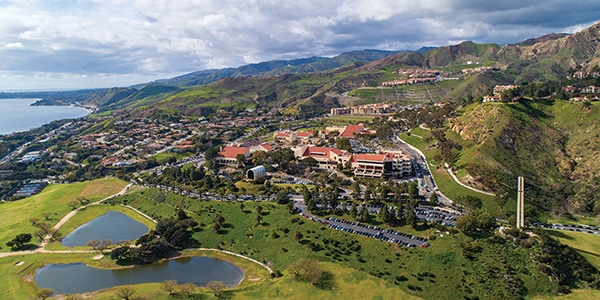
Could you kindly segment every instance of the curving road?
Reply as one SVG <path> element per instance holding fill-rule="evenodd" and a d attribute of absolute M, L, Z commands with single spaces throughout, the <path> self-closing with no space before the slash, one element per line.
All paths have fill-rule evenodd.
<path fill-rule="evenodd" d="M 453 179 L 455 182 L 462 186 L 466 188 L 474 191 L 480 193 L 487 195 L 493 196 L 497 196 L 494 193 L 488 192 L 474 188 L 470 186 L 466 185 L 460 181 L 458 179 L 452 171 L 447 163 L 444 164 L 444 165 L 447 172 Z"/>

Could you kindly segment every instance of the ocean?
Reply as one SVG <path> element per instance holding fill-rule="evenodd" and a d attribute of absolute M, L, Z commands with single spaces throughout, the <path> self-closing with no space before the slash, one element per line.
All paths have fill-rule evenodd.
<path fill-rule="evenodd" d="M 77 118 L 85 116 L 90 113 L 83 108 L 67 106 L 29 106 L 38 99 L 0 99 L 0 134 L 5 134 L 33 129 L 49 123 L 55 120 Z"/>

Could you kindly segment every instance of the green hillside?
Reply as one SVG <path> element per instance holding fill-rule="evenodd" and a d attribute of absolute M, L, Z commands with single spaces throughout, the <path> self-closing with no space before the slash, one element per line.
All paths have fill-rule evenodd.
<path fill-rule="evenodd" d="M 459 157 L 455 163 L 455 168 L 464 170 L 477 181 L 491 190 L 502 193 L 507 192 L 513 197 L 517 176 L 522 176 L 526 178 L 527 198 L 532 204 L 550 211 L 560 211 L 569 210 L 586 213 L 592 213 L 600 200 L 594 193 L 590 193 L 598 184 L 597 179 L 600 172 L 600 166 L 595 161 L 599 136 L 596 129 L 600 124 L 600 105 L 590 106 L 562 101 L 539 100 L 535 101 L 524 100 L 518 103 L 502 104 L 472 104 L 458 110 L 458 116 L 450 120 L 446 136 L 457 140 L 462 146 Z"/>

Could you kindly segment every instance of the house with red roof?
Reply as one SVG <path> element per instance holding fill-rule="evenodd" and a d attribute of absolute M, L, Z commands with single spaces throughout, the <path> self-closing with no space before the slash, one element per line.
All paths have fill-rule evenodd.
<path fill-rule="evenodd" d="M 226 146 L 221 149 L 221 151 L 217 154 L 216 161 L 220 164 L 224 165 L 237 166 L 239 161 L 237 159 L 238 155 L 242 154 L 247 161 L 251 156 L 250 148 L 246 147 Z"/>

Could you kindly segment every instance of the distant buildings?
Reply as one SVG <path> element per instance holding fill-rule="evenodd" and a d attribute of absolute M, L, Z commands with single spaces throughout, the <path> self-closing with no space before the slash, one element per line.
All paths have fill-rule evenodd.
<path fill-rule="evenodd" d="M 397 105 L 389 104 L 379 103 L 377 104 L 370 104 L 348 107 L 336 108 L 332 108 L 330 112 L 331 115 L 361 114 L 369 115 L 378 114 L 385 114 L 394 112 L 397 108 Z"/>
<path fill-rule="evenodd" d="M 499 102 L 501 101 L 501 97 L 500 96 L 492 95 L 487 95 L 483 97 L 483 101 L 484 103 L 489 102 Z"/>
<path fill-rule="evenodd" d="M 26 163 L 34 162 L 41 159 L 41 151 L 32 151 L 27 153 L 17 162 Z"/>
<path fill-rule="evenodd" d="M 27 183 L 22 186 L 16 191 L 13 193 L 12 197 L 29 197 L 38 193 L 42 190 L 47 186 L 47 182 L 43 181 L 33 181 L 29 183 Z"/>
<path fill-rule="evenodd" d="M 501 96 L 504 91 L 513 90 L 513 89 L 517 89 L 520 86 L 514 85 L 496 85 L 493 90 L 493 94 L 497 96 Z"/>

